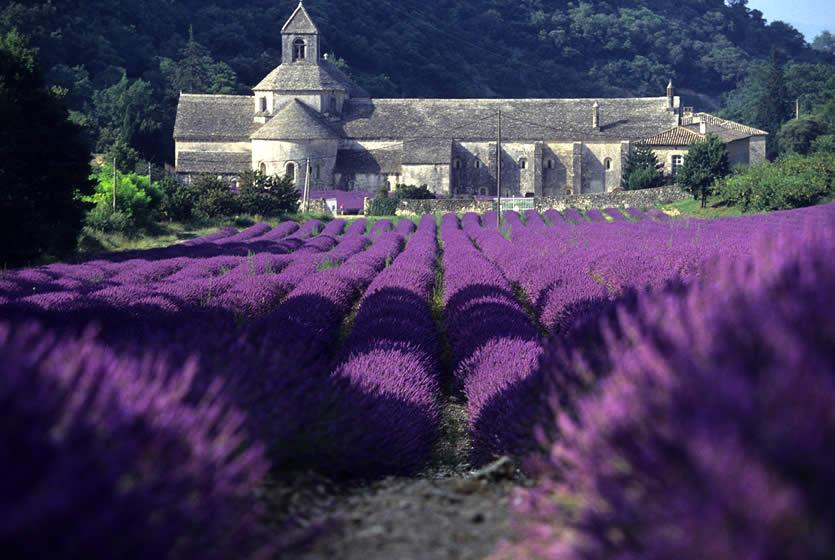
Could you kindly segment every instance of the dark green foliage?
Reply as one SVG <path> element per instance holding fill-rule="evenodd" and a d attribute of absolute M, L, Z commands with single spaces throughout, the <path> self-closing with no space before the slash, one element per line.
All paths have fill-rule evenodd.
<path fill-rule="evenodd" d="M 169 175 L 165 175 L 159 183 L 162 198 L 160 207 L 160 211 L 163 217 L 169 220 L 184 221 L 188 222 L 194 219 L 193 213 L 200 196 L 200 192 L 195 184 L 188 184 L 180 182 L 173 176 Z"/>
<path fill-rule="evenodd" d="M 818 153 L 835 154 L 835 134 L 829 134 L 818 137 L 813 143 L 812 148 L 813 152 Z"/>
<path fill-rule="evenodd" d="M 418 187 L 414 185 L 398 185 L 395 193 L 397 198 L 401 200 L 416 200 L 435 199 L 436 197 L 434 193 L 428 189 L 427 185 L 422 185 Z"/>
<path fill-rule="evenodd" d="M 756 116 L 756 125 L 770 133 L 767 142 L 767 157 L 774 157 L 778 152 L 778 147 L 776 136 L 781 126 L 791 117 L 791 104 L 786 87 L 784 72 L 784 63 L 782 55 L 778 50 L 774 49 L 771 54 L 771 58 L 764 82 L 763 95 L 759 101 Z"/>
<path fill-rule="evenodd" d="M 811 152 L 814 140 L 826 132 L 826 126 L 812 118 L 803 118 L 789 121 L 782 126 L 778 135 L 778 144 L 781 153 L 788 153 L 807 154 Z"/>
<path fill-rule="evenodd" d="M 395 215 L 399 205 L 400 199 L 395 196 L 389 196 L 382 192 L 370 200 L 368 210 L 365 215 L 374 216 L 388 216 Z"/>
<path fill-rule="evenodd" d="M 270 217 L 274 217 L 297 212 L 299 207 L 299 192 L 290 179 L 276 175 L 269 176 L 257 171 L 249 171 L 241 176 L 238 196 L 241 210 L 247 214 Z"/>
<path fill-rule="evenodd" d="M 684 158 L 683 164 L 677 175 L 677 181 L 682 187 L 693 195 L 696 200 L 701 199 L 702 208 L 706 207 L 706 202 L 715 182 L 731 173 L 727 150 L 723 142 L 717 135 L 708 134 L 705 140 L 697 141 L 690 145 L 688 153 Z"/>
<path fill-rule="evenodd" d="M 835 55 L 835 36 L 829 31 L 823 31 L 812 41 L 811 46 L 814 49 L 831 55 Z"/>
<path fill-rule="evenodd" d="M 662 170 L 662 165 L 658 160 L 657 156 L 649 146 L 638 144 L 633 151 L 628 154 L 624 165 L 621 187 L 627 190 L 635 190 L 662 186 L 664 181 Z"/>
<path fill-rule="evenodd" d="M 196 219 L 207 218 L 217 218 L 234 216 L 240 212 L 240 204 L 228 181 L 212 175 L 202 175 L 194 179 L 192 187 L 197 192 L 197 199 L 193 214 Z"/>
<path fill-rule="evenodd" d="M 735 174 L 721 181 L 718 186 L 718 194 L 726 202 L 739 206 L 745 211 L 768 211 L 802 207 L 812 205 L 831 198 L 835 192 L 835 153 L 818 153 L 810 156 L 794 154 L 785 155 L 773 163 L 765 162 L 738 170 Z"/>
<path fill-rule="evenodd" d="M 0 241 L 0 266 L 13 266 L 35 261 L 48 255 L 65 257 L 74 251 L 84 215 L 84 206 L 74 193 L 87 194 L 91 193 L 89 150 L 83 141 L 81 129 L 69 121 L 69 115 L 62 102 L 47 89 L 42 77 L 35 53 L 19 33 L 12 31 L 0 37 Z"/>
<path fill-rule="evenodd" d="M 349 73 L 375 97 L 565 97 L 635 95 L 660 95 L 669 77 L 679 86 L 715 97 L 736 86 L 754 62 L 765 61 L 773 45 L 795 62 L 814 62 L 830 55 L 810 49 L 796 30 L 779 22 L 767 24 L 760 12 L 747 9 L 743 2 L 729 7 L 721 0 L 689 0 L 673 3 L 656 0 L 556 2 L 502 0 L 455 2 L 448 0 L 318 0 L 306 6 L 323 34 L 323 49 L 347 61 Z M 249 0 L 210 2 L 203 0 L 91 0 L 83 2 L 56 2 L 52 0 L 11 0 L 0 6 L 0 33 L 15 26 L 30 36 L 42 55 L 50 84 L 64 87 L 74 120 L 87 124 L 90 137 L 108 143 L 125 136 L 144 159 L 171 160 L 171 135 L 178 91 L 243 93 L 263 78 L 280 61 L 280 27 L 297 4 L 297 0 Z M 152 99 L 142 107 L 161 109 L 152 118 L 158 129 L 135 134 L 142 115 L 132 115 L 130 123 L 102 121 L 101 109 L 106 102 L 95 95 L 118 85 L 124 74 L 128 82 L 119 86 L 119 93 L 142 80 L 134 94 L 150 88 Z"/>

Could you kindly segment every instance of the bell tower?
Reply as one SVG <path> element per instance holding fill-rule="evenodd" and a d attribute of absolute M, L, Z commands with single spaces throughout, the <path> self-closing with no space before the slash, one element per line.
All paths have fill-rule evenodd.
<path fill-rule="evenodd" d="M 320 57 L 320 36 L 319 31 L 301 2 L 281 30 L 282 40 L 282 64 L 305 64 L 318 65 Z"/>

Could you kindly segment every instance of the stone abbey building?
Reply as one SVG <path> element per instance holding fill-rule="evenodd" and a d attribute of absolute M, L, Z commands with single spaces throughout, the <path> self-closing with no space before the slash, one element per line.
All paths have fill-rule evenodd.
<path fill-rule="evenodd" d="M 253 96 L 203 95 L 181 94 L 175 126 L 176 170 L 183 181 L 204 173 L 227 177 L 232 183 L 241 172 L 255 170 L 291 176 L 300 188 L 309 176 L 311 190 L 337 189 L 374 192 L 387 183 L 393 187 L 399 184 L 425 185 L 440 195 L 496 195 L 497 169 L 501 169 L 502 196 L 552 196 L 609 191 L 619 187 L 624 159 L 636 143 L 651 145 L 670 174 L 675 174 L 690 143 L 710 133 L 718 134 L 726 144 L 733 164 L 760 162 L 765 156 L 766 132 L 682 107 L 670 83 L 664 96 L 645 98 L 555 99 L 372 99 L 322 54 L 318 28 L 301 3 L 282 28 L 282 62 L 255 87 Z"/>

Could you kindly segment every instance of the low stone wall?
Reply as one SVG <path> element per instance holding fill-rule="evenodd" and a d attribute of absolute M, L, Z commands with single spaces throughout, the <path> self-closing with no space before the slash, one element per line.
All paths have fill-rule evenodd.
<path fill-rule="evenodd" d="M 691 196 L 676 186 L 632 191 L 618 191 L 603 193 L 584 194 L 559 197 L 542 197 L 531 199 L 536 210 L 540 212 L 550 209 L 561 211 L 570 208 L 582 210 L 612 207 L 623 209 L 632 207 L 642 209 L 652 208 L 687 199 Z M 396 214 L 406 216 L 433 213 L 454 213 L 461 214 L 469 212 L 483 213 L 497 208 L 494 200 L 452 199 L 437 199 L 433 200 L 401 200 Z"/>

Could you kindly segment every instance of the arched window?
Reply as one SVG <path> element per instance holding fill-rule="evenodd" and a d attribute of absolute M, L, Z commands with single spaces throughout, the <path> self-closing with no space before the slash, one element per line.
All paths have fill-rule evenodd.
<path fill-rule="evenodd" d="M 260 108 L 260 112 L 266 112 L 267 110 L 267 101 L 266 97 L 260 97 L 259 100 Z"/>
<path fill-rule="evenodd" d="M 266 165 L 263 161 L 259 166 L 259 170 L 262 174 L 266 175 L 267 169 Z"/>
<path fill-rule="evenodd" d="M 453 162 L 453 165 L 454 169 L 460 169 L 461 167 L 461 162 L 460 158 L 455 158 Z"/>
<path fill-rule="evenodd" d="M 527 159 L 523 157 L 518 160 L 518 167 L 523 170 L 527 168 Z"/>
<path fill-rule="evenodd" d="M 479 188 L 479 195 L 485 196 L 489 193 L 487 193 L 487 189 L 483 187 Z"/>
<path fill-rule="evenodd" d="M 285 175 L 291 182 L 295 183 L 296 175 L 296 165 L 292 162 L 287 162 L 285 169 Z"/>
<path fill-rule="evenodd" d="M 553 159 L 549 159 L 551 158 L 545 160 L 545 168 L 548 169 L 553 169 L 554 167 L 554 163 Z"/>
<path fill-rule="evenodd" d="M 474 162 L 474 167 L 477 169 L 481 168 L 482 164 L 482 163 L 480 159 L 476 158 Z"/>
<path fill-rule="evenodd" d="M 611 158 L 606 158 L 604 161 L 604 167 L 606 171 L 610 171 L 612 168 L 612 162 Z"/>
<path fill-rule="evenodd" d="M 337 100 L 335 96 L 330 96 L 329 99 L 329 109 L 328 107 L 329 112 L 333 114 L 337 113 Z"/>
<path fill-rule="evenodd" d="M 306 46 L 304 40 L 298 37 L 293 43 L 293 61 L 303 60 L 306 56 Z"/>

